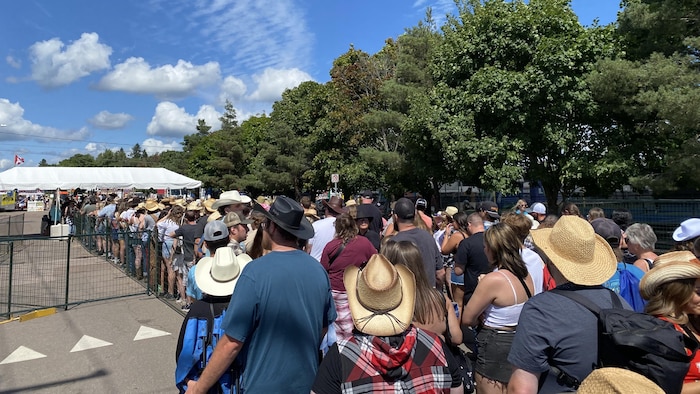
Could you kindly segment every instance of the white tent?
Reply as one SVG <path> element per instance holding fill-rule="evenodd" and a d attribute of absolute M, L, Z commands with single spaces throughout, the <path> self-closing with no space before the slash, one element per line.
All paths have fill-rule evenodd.
<path fill-rule="evenodd" d="M 101 188 L 108 189 L 150 189 L 195 189 L 201 187 L 201 182 L 163 168 L 113 167 L 15 167 L 0 173 L 0 190 L 10 190 L 14 189 L 25 190 L 43 189 L 41 190 L 74 189 L 78 188 L 88 190 Z"/>

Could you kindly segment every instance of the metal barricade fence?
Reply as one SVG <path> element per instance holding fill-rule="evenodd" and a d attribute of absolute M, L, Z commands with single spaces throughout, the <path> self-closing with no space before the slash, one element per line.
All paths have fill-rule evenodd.
<path fill-rule="evenodd" d="M 700 200 L 639 199 L 573 199 L 569 201 L 576 203 L 584 219 L 591 208 L 598 207 L 603 209 L 607 218 L 611 218 L 614 210 L 627 209 L 632 216 L 632 223 L 646 223 L 652 227 L 658 239 L 656 246 L 657 252 L 667 252 L 675 243 L 672 238 L 673 231 L 679 226 L 681 222 L 689 218 L 700 217 Z"/>
<path fill-rule="evenodd" d="M 161 273 L 161 254 L 155 232 L 133 234 L 121 228 L 113 232 L 110 225 L 100 228 L 95 217 L 89 216 L 74 216 L 74 234 L 64 237 L 0 237 L 0 316 L 8 317 L 42 308 L 55 307 L 67 308 L 71 305 L 153 293 L 158 294 L 159 280 Z M 141 273 L 136 271 L 136 255 L 139 248 L 141 253 Z"/>

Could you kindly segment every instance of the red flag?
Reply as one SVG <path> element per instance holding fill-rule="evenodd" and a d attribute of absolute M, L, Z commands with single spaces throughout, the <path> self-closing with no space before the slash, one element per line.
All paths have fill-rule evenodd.
<path fill-rule="evenodd" d="M 21 157 L 15 154 L 14 161 L 15 166 L 16 166 L 20 165 L 24 163 L 24 158 Z"/>

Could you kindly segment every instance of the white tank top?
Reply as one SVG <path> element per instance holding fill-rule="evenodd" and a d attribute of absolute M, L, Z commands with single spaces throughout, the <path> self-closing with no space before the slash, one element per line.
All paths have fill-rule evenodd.
<path fill-rule="evenodd" d="M 485 309 L 485 316 L 484 325 L 492 327 L 513 327 L 517 325 L 521 311 L 525 301 L 517 303 L 518 299 L 517 294 L 509 277 L 504 273 L 500 271 L 496 271 L 505 277 L 510 285 L 516 304 L 508 306 L 499 307 L 492 304 Z"/>

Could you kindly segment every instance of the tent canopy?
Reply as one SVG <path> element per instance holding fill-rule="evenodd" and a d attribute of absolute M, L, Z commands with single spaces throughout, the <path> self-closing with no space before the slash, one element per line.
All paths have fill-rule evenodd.
<path fill-rule="evenodd" d="M 0 190 L 10 190 L 14 189 L 25 190 L 40 189 L 44 190 L 67 189 L 84 189 L 88 190 L 101 188 L 124 189 L 134 188 L 139 189 L 166 189 L 193 189 L 201 187 L 201 182 L 163 168 L 115 167 L 15 167 L 0 173 Z"/>

